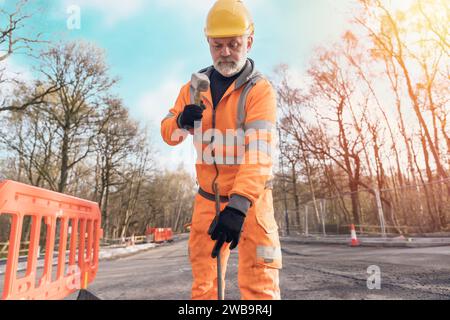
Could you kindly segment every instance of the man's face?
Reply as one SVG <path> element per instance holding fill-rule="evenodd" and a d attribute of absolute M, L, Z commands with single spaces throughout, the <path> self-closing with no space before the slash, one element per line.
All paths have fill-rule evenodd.
<path fill-rule="evenodd" d="M 209 38 L 208 41 L 215 69 L 221 74 L 226 77 L 230 77 L 240 72 L 246 63 L 247 57 L 253 43 L 253 35 L 246 36 L 223 38 Z"/>

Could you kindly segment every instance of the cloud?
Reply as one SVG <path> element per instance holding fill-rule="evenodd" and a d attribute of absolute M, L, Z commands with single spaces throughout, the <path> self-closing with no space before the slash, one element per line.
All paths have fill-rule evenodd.
<path fill-rule="evenodd" d="M 32 83 L 33 77 L 29 68 L 29 67 L 22 65 L 12 58 L 8 58 L 8 59 L 0 63 L 0 78 L 6 82 L 0 83 L 0 92 L 4 95 L 12 94 L 11 93 L 15 85 L 10 80 L 14 79 L 16 81 L 26 83 Z"/>
<path fill-rule="evenodd" d="M 207 13 L 216 0 L 129 0 L 64 0 L 62 3 L 64 7 L 62 11 L 66 12 L 69 6 L 75 5 L 80 7 L 82 16 L 84 10 L 93 10 L 101 15 L 101 19 L 109 28 L 120 22 L 128 20 L 144 12 L 148 12 L 148 10 L 165 9 L 170 11 L 170 13 L 189 20 L 196 19 L 200 17 L 205 18 Z M 266 7 L 271 4 L 269 0 L 246 0 L 245 5 L 252 11 L 260 7 Z"/>
<path fill-rule="evenodd" d="M 81 15 L 83 15 L 83 10 L 93 10 L 101 14 L 104 22 L 109 26 L 115 25 L 117 23 L 121 21 L 129 19 L 141 12 L 146 3 L 146 0 L 129 0 L 125 1 L 121 0 L 64 0 L 64 5 L 66 10 L 70 6 L 75 5 L 79 6 L 81 10 Z"/>
<path fill-rule="evenodd" d="M 181 88 L 187 80 L 186 77 L 181 76 L 183 67 L 183 63 L 173 63 L 174 66 L 161 81 L 159 85 L 148 91 L 142 94 L 137 103 L 136 108 L 132 111 L 133 117 L 149 127 L 159 152 L 156 160 L 159 168 L 171 170 L 176 170 L 181 163 L 185 169 L 192 174 L 194 173 L 194 167 L 196 159 L 195 152 L 192 142 L 192 138 L 189 138 L 180 145 L 176 147 L 170 147 L 165 144 L 160 136 L 160 125 L 162 120 L 169 112 L 174 105 Z"/>
<path fill-rule="evenodd" d="M 153 126 L 157 125 L 158 126 L 163 118 L 167 115 L 169 111 L 175 102 L 180 89 L 183 82 L 176 78 L 167 78 L 156 88 L 145 93 L 141 97 L 138 101 L 136 111 L 141 121 L 148 123 Z"/>
<path fill-rule="evenodd" d="M 206 15 L 210 9 L 217 0 L 154 0 L 151 4 L 157 7 L 169 9 L 173 12 L 179 13 L 179 16 L 189 19 L 193 16 L 197 18 L 200 16 L 206 20 Z M 265 0 L 245 0 L 244 3 L 247 8 L 252 12 L 259 7 L 263 7 L 267 8 L 271 3 L 271 1 Z"/>
<path fill-rule="evenodd" d="M 171 147 L 167 145 L 162 145 L 158 146 L 158 155 L 155 160 L 158 168 L 161 169 L 166 169 L 170 171 L 177 170 L 180 166 L 192 175 L 195 175 L 195 171 L 196 153 L 192 142 L 192 138 L 190 136 L 181 144 L 175 147 Z"/>
<path fill-rule="evenodd" d="M 187 14 L 192 14 L 194 10 L 194 12 L 202 12 L 206 10 L 211 7 L 215 0 L 158 0 L 153 1 L 153 5 L 158 7 L 171 9 L 172 10 L 178 10 Z"/>

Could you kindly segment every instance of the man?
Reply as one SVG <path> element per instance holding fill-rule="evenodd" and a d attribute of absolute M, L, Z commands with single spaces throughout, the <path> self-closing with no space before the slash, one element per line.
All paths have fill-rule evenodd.
<path fill-rule="evenodd" d="M 238 246 L 239 256 L 238 279 L 242 299 L 253 300 L 280 299 L 279 270 L 282 266 L 281 252 L 277 226 L 274 216 L 271 185 L 272 171 L 271 148 L 276 121 L 276 99 L 274 91 L 270 84 L 255 68 L 254 62 L 247 58 L 254 41 L 254 25 L 249 13 L 240 0 L 218 0 L 209 13 L 205 30 L 214 65 L 199 72 L 206 74 L 210 80 L 210 88 L 202 97 L 201 105 L 194 105 L 193 89 L 190 82 L 182 88 L 175 105 L 161 124 L 162 137 L 171 147 L 180 144 L 189 135 L 187 130 L 195 128 L 194 143 L 199 153 L 199 160 L 196 166 L 198 184 L 200 188 L 195 200 L 189 243 L 189 253 L 193 274 L 192 299 L 217 299 L 217 269 L 215 255 L 211 255 L 214 247 L 222 247 L 220 253 L 222 264 L 222 285 L 230 251 Z M 220 193 L 221 204 L 219 220 L 215 221 L 215 206 L 214 197 L 216 184 Z"/>

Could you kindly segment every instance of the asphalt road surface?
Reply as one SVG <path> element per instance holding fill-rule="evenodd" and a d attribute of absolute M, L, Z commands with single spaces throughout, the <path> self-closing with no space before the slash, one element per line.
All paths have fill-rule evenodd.
<path fill-rule="evenodd" d="M 450 247 L 424 248 L 378 248 L 366 247 L 352 248 L 340 245 L 302 245 L 283 241 L 283 261 L 284 267 L 280 274 L 282 299 L 294 300 L 331 299 L 450 299 Z M 191 273 L 187 252 L 187 239 L 171 244 L 164 245 L 136 255 L 111 261 L 101 261 L 96 281 L 88 288 L 102 299 L 135 299 L 168 300 L 190 299 Z M 228 265 L 226 299 L 240 299 L 237 283 L 237 268 L 238 258 L 237 253 L 232 253 Z M 371 271 L 380 271 L 379 277 L 367 271 L 370 266 L 375 266 Z M 380 289 L 368 289 L 368 277 L 370 286 L 380 283 Z"/>

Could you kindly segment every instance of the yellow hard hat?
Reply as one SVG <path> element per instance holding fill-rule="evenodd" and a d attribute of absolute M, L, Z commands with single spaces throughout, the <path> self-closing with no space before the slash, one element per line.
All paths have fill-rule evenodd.
<path fill-rule="evenodd" d="M 208 14 L 205 31 L 206 37 L 217 38 L 234 37 L 252 33 L 254 30 L 254 24 L 250 13 L 244 5 L 242 0 L 218 0 L 214 5 Z"/>

